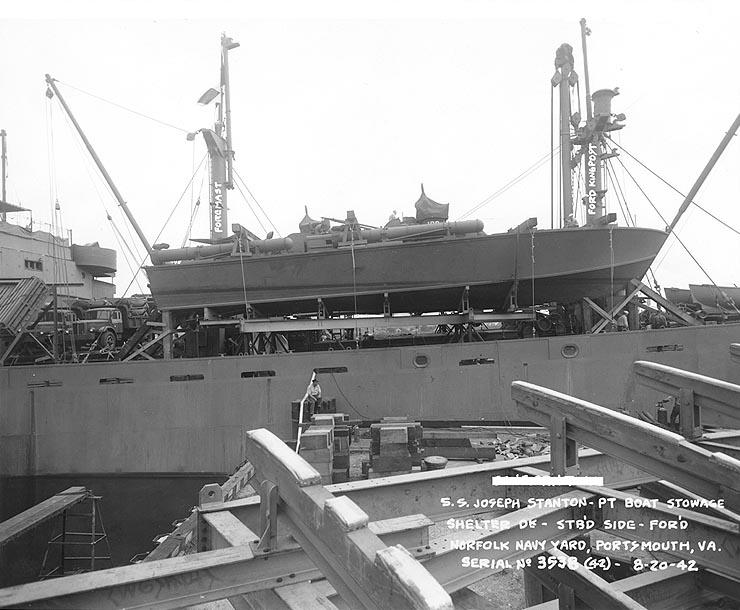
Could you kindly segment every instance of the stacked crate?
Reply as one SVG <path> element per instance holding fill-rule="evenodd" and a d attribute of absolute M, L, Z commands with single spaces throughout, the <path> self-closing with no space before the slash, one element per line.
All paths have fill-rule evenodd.
<path fill-rule="evenodd" d="M 314 425 L 301 435 L 299 451 L 299 455 L 307 461 L 321 474 L 322 484 L 327 485 L 332 483 L 332 476 L 334 452 L 334 431 L 333 422 L 331 426 L 322 423 L 321 425 Z"/>
<path fill-rule="evenodd" d="M 333 413 L 335 426 L 334 427 L 334 456 L 332 477 L 334 483 L 348 482 L 350 479 L 350 458 L 351 428 L 349 424 L 349 415 L 342 413 Z"/>
<path fill-rule="evenodd" d="M 323 413 L 321 414 L 315 414 L 312 418 L 313 424 L 311 430 L 316 426 L 332 427 L 333 433 L 333 448 L 332 475 L 332 482 L 337 483 L 350 481 L 350 436 L 349 415 L 342 413 Z"/>
<path fill-rule="evenodd" d="M 420 466 L 423 457 L 420 451 L 422 435 L 422 428 L 419 423 L 405 421 L 405 418 L 387 418 L 376 424 L 371 424 L 371 445 L 368 478 L 412 472 L 413 466 Z"/>

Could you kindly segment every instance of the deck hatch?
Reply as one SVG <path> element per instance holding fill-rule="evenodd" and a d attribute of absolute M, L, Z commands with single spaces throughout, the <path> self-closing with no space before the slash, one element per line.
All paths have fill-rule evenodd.
<path fill-rule="evenodd" d="M 258 370 L 254 371 L 245 371 L 241 372 L 241 378 L 249 378 L 268 377 L 272 377 L 276 376 L 276 372 L 273 370 Z"/>

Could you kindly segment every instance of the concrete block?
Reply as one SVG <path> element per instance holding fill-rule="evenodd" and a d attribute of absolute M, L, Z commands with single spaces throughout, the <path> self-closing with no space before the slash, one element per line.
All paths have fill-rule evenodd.
<path fill-rule="evenodd" d="M 382 447 L 387 444 L 408 444 L 408 432 L 406 427 L 389 426 L 381 428 L 380 433 L 381 454 L 382 452 Z"/>
<path fill-rule="evenodd" d="M 349 468 L 335 468 L 332 472 L 332 479 L 334 483 L 339 483 L 348 482 L 350 477 L 349 476 Z"/>
<path fill-rule="evenodd" d="M 319 463 L 311 463 L 311 466 L 323 476 L 330 476 L 333 468 L 331 462 L 321 462 Z"/>
<path fill-rule="evenodd" d="M 334 454 L 331 448 L 323 449 L 306 449 L 302 447 L 299 452 L 299 454 L 302 458 L 311 463 L 315 462 L 330 461 L 334 458 Z"/>
<path fill-rule="evenodd" d="M 336 424 L 335 423 L 334 416 L 331 414 L 314 414 L 311 419 L 315 424 L 324 425 L 332 427 Z"/>
<path fill-rule="evenodd" d="M 329 433 L 329 439 L 330 446 L 334 441 L 334 429 L 333 425 L 328 425 L 322 422 L 317 424 L 312 424 L 309 430 L 313 430 L 324 431 Z"/>
<path fill-rule="evenodd" d="M 383 471 L 409 471 L 413 468 L 410 456 L 402 457 L 390 456 L 388 457 L 382 456 L 372 456 L 371 465 L 372 463 L 372 469 L 378 472 Z"/>
<path fill-rule="evenodd" d="M 328 449 L 334 442 L 330 441 L 331 437 L 330 431 L 313 427 L 301 435 L 300 446 L 303 449 Z"/>
<path fill-rule="evenodd" d="M 333 462 L 334 468 L 349 468 L 350 464 L 350 457 L 348 453 L 344 455 L 334 455 Z"/>
<path fill-rule="evenodd" d="M 382 444 L 380 448 L 380 455 L 388 457 L 410 457 L 409 447 L 407 443 L 390 443 L 386 444 Z"/>

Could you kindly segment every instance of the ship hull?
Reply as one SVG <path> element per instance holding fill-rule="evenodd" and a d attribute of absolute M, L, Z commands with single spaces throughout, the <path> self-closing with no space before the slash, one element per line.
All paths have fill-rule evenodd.
<path fill-rule="evenodd" d="M 291 402 L 302 397 L 313 369 L 333 369 L 319 374 L 324 396 L 337 398 L 337 408 L 355 419 L 400 415 L 423 421 L 512 422 L 525 419 L 510 398 L 510 382 L 523 379 L 612 408 L 626 408 L 634 414 L 652 409 L 660 396 L 651 390 L 634 387 L 630 368 L 636 359 L 654 361 L 732 381 L 740 382 L 740 367 L 729 358 L 729 343 L 740 343 L 740 324 L 721 325 L 474 343 L 232 357 L 0 368 L 0 476 L 88 473 L 228 473 L 244 459 L 245 431 L 264 426 L 287 440 L 292 435 Z"/>
<path fill-rule="evenodd" d="M 642 278 L 667 237 L 665 232 L 649 229 L 617 227 L 601 227 L 589 229 L 561 229 L 522 234 L 509 233 L 484 236 L 472 236 L 415 242 L 385 242 L 296 254 L 291 253 L 268 256 L 241 256 L 158 265 L 147 268 L 151 291 L 162 310 L 191 310 L 207 307 L 238 308 L 247 301 L 265 315 L 282 315 L 316 311 L 317 298 L 321 298 L 329 310 L 364 313 L 383 313 L 385 293 L 394 312 L 422 312 L 458 310 L 465 287 L 469 287 L 469 303 L 474 308 L 502 309 L 508 305 L 508 296 L 515 283 L 518 289 L 517 302 L 522 306 L 547 302 L 573 303 L 585 296 L 598 297 L 620 288 L 634 278 Z"/>

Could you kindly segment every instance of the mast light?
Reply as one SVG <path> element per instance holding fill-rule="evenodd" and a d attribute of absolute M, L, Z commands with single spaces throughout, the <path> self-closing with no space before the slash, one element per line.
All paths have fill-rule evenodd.
<path fill-rule="evenodd" d="M 200 96 L 197 103 L 203 105 L 207 105 L 217 97 L 221 94 L 219 91 L 213 88 L 210 88 Z"/>
<path fill-rule="evenodd" d="M 233 41 L 233 39 L 229 37 L 224 37 L 222 40 L 223 49 L 224 48 L 227 50 L 231 50 L 240 46 L 240 43 Z"/>

